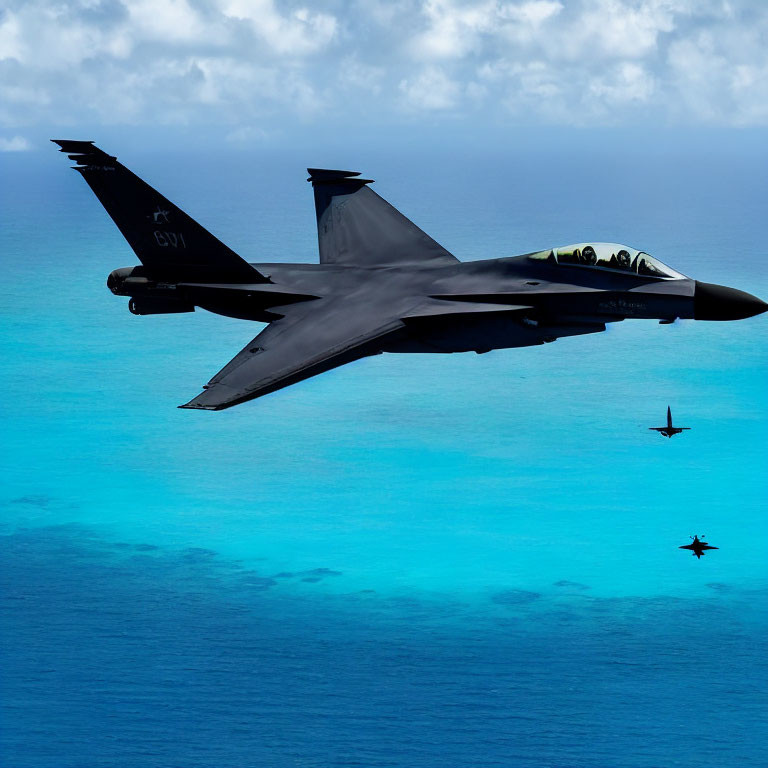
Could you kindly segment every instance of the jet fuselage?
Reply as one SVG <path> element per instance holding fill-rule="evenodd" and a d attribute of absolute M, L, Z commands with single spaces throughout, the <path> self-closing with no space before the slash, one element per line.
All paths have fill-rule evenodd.
<path fill-rule="evenodd" d="M 143 267 L 115 270 L 108 283 L 114 293 L 146 301 L 152 315 L 153 301 L 174 301 L 189 312 L 194 306 L 222 315 L 267 323 L 284 314 L 279 310 L 293 303 L 321 298 L 350 298 L 357 290 L 389 297 L 392 313 L 405 317 L 414 310 L 401 337 L 388 342 L 381 351 L 402 352 L 464 352 L 537 345 L 559 337 L 603 331 L 606 324 L 630 318 L 668 320 L 717 315 L 717 319 L 737 319 L 761 310 L 762 302 L 746 293 L 721 286 L 712 286 L 687 278 L 665 279 L 565 265 L 551 265 L 526 255 L 437 266 L 369 267 L 315 264 L 253 263 L 253 267 L 271 283 L 239 284 L 159 283 L 142 278 Z M 426 301 L 439 304 L 452 302 L 454 312 L 419 315 L 418 308 Z M 506 308 L 526 307 L 525 311 L 505 312 Z M 486 311 L 475 311 L 479 305 L 485 305 Z"/>
<path fill-rule="evenodd" d="M 733 289 L 694 281 L 643 251 L 616 243 L 584 242 L 518 256 L 462 262 L 370 188 L 371 181 L 351 171 L 310 168 L 318 235 L 319 264 L 249 263 L 121 163 L 89 141 L 54 140 L 70 158 L 140 259 L 142 265 L 112 271 L 106 284 L 113 293 L 129 297 L 129 310 L 138 315 L 192 312 L 196 306 L 221 315 L 269 323 L 183 407 L 216 411 L 250 400 L 356 360 L 383 352 L 450 353 L 538 345 L 563 337 L 604 331 L 606 324 L 630 318 L 730 320 L 762 313 L 768 306 L 756 297 Z"/>

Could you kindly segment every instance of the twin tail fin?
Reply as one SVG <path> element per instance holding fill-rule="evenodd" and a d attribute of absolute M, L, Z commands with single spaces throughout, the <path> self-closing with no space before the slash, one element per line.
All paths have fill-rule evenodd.
<path fill-rule="evenodd" d="M 443 266 L 459 263 L 455 257 L 368 186 L 373 180 L 360 178 L 360 172 L 308 168 L 309 178 L 314 190 L 320 260 L 321 264 L 354 265 L 359 267 L 417 265 Z"/>
<path fill-rule="evenodd" d="M 268 279 L 183 211 L 107 153 L 95 146 L 93 141 L 51 140 L 77 164 L 72 167 L 82 175 L 153 279 L 167 281 L 251 283 L 268 283 Z"/>

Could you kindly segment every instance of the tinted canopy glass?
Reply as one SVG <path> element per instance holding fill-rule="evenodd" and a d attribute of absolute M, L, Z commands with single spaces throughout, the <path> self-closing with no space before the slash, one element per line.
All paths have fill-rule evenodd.
<path fill-rule="evenodd" d="M 685 277 L 648 254 L 628 246 L 614 243 L 580 243 L 531 254 L 531 259 L 546 260 L 562 265 L 585 267 L 632 273 L 645 276 L 670 279 L 681 279 Z"/>

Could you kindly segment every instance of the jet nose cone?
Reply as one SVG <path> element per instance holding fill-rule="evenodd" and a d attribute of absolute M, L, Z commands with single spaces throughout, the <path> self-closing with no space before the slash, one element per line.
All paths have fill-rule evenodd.
<path fill-rule="evenodd" d="M 768 310 L 768 304 L 755 296 L 739 290 L 725 286 L 695 281 L 694 308 L 694 318 L 698 320 L 734 320 L 748 318 Z"/>

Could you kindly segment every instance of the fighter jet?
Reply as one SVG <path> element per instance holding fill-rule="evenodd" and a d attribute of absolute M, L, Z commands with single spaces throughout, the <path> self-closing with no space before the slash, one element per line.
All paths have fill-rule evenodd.
<path fill-rule="evenodd" d="M 687 427 L 674 427 L 672 423 L 671 410 L 668 405 L 667 414 L 667 425 L 663 427 L 653 427 L 648 429 L 658 431 L 664 436 L 668 438 L 685 430 L 691 429 Z"/>
<path fill-rule="evenodd" d="M 692 539 L 692 544 L 681 546 L 678 548 L 682 549 L 691 550 L 694 555 L 699 559 L 704 555 L 705 550 L 715 550 L 719 548 L 711 546 L 706 542 L 699 539 L 696 534 Z"/>
<path fill-rule="evenodd" d="M 541 345 L 563 337 L 605 331 L 606 324 L 630 318 L 725 320 L 743 319 L 767 310 L 768 304 L 745 292 L 688 278 L 645 252 L 620 244 L 585 242 L 514 256 L 462 263 L 375 192 L 358 172 L 308 168 L 314 193 L 319 243 L 319 263 L 248 263 L 171 202 L 90 141 L 54 140 L 87 182 L 134 251 L 141 265 L 113 270 L 106 283 L 115 295 L 129 297 L 129 311 L 138 315 L 191 312 L 198 308 L 225 315 L 269 324 L 203 387 L 203 392 L 181 407 L 217 411 L 264 395 L 349 362 L 378 353 L 450 353 Z"/>

